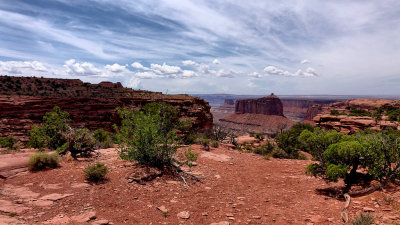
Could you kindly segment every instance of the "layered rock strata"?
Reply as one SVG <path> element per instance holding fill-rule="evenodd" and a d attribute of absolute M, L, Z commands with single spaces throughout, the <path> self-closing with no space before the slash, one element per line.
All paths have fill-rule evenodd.
<path fill-rule="evenodd" d="M 369 129 L 377 130 L 390 129 L 400 129 L 399 122 L 397 121 L 391 121 L 385 112 L 389 109 L 394 108 L 400 108 L 400 100 L 368 99 L 354 99 L 345 101 L 333 103 L 326 106 L 316 106 L 320 111 L 313 119 L 316 125 L 328 129 L 333 129 L 347 134 L 355 133 L 360 130 Z M 364 110 L 371 115 L 360 116 L 350 114 L 352 109 Z M 377 113 L 377 107 L 383 110 L 379 119 L 373 115 Z"/>
<path fill-rule="evenodd" d="M 284 116 L 283 113 L 283 106 L 281 101 L 278 97 L 273 94 L 270 94 L 272 95 L 266 97 L 255 99 L 241 99 L 236 101 L 235 106 L 235 113 L 239 114 L 243 114 L 247 113 L 252 114 L 258 114 L 269 115 Z"/>
<path fill-rule="evenodd" d="M 16 77 L 8 77 L 0 76 L 0 136 L 13 135 L 26 142 L 27 132 L 35 124 L 40 124 L 45 113 L 51 111 L 54 106 L 58 106 L 69 113 L 74 127 L 85 127 L 93 130 L 94 129 L 102 128 L 111 131 L 114 123 L 119 123 L 119 117 L 116 113 L 116 108 L 119 107 L 123 109 L 137 109 L 150 102 L 165 102 L 171 105 L 179 111 L 180 118 L 185 119 L 189 119 L 192 121 L 193 129 L 200 130 L 212 127 L 212 117 L 209 104 L 201 98 L 192 97 L 187 95 L 163 95 L 162 93 L 137 90 L 122 87 L 120 83 L 103 82 L 99 84 L 84 83 L 79 80 L 42 78 Z"/>

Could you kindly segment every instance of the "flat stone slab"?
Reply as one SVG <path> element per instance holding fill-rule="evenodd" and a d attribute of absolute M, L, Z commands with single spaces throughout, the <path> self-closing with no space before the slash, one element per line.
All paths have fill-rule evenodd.
<path fill-rule="evenodd" d="M 91 186 L 89 184 L 85 183 L 75 183 L 71 184 L 71 187 L 74 188 L 85 188 Z"/>
<path fill-rule="evenodd" d="M 55 201 L 68 197 L 74 195 L 72 194 L 64 194 L 55 193 L 47 195 L 41 197 L 40 200 L 46 200 Z"/>
<path fill-rule="evenodd" d="M 17 204 L 12 203 L 11 201 L 5 200 L 0 200 L 0 211 L 6 213 L 15 213 L 19 214 L 25 211 L 30 209 L 30 208 Z"/>
<path fill-rule="evenodd" d="M 217 161 L 224 162 L 228 161 L 232 159 L 231 157 L 223 154 L 217 154 L 210 152 L 204 152 L 199 156 L 202 158 L 206 158 Z"/>
<path fill-rule="evenodd" d="M 3 189 L 2 194 L 8 196 L 13 196 L 26 200 L 34 199 L 40 196 L 40 193 L 33 192 L 27 187 L 20 187 L 7 184 L 5 184 Z"/>
<path fill-rule="evenodd" d="M 27 224 L 22 221 L 21 221 L 16 218 L 11 217 L 2 215 L 0 215 L 0 225 L 20 225 Z"/>

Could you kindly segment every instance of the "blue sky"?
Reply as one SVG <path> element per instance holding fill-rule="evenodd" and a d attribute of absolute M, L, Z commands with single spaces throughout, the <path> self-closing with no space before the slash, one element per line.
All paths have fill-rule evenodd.
<path fill-rule="evenodd" d="M 172 93 L 212 93 L 267 94 L 271 92 L 279 94 L 330 94 L 399 95 L 400 77 L 400 0 L 379 1 L 353 0 L 318 1 L 314 0 L 262 1 L 222 0 L 218 1 L 194 0 L 94 0 L 82 1 L 60 0 L 15 0 L 0 2 L 0 74 L 20 76 L 37 76 L 67 78 L 76 78 L 95 83 L 105 80 L 122 82 L 125 87 Z"/>

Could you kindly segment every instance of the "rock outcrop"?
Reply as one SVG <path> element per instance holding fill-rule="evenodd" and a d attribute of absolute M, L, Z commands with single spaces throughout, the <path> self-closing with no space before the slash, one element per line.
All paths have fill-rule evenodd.
<path fill-rule="evenodd" d="M 51 111 L 54 106 L 58 106 L 69 113 L 74 127 L 85 127 L 91 129 L 103 128 L 111 131 L 114 123 L 119 123 L 119 119 L 115 109 L 118 107 L 125 109 L 137 109 L 150 102 L 165 102 L 171 105 L 178 110 L 182 119 L 190 119 L 193 125 L 193 129 L 200 130 L 212 127 L 212 117 L 209 104 L 201 98 L 192 97 L 187 95 L 163 95 L 162 93 L 137 90 L 122 87 L 121 83 L 102 82 L 98 84 L 84 83 L 78 80 L 23 77 L 14 77 L 0 76 L 0 136 L 13 135 L 25 142 L 27 131 L 35 124 L 40 124 L 45 113 Z"/>
<path fill-rule="evenodd" d="M 313 119 L 316 125 L 328 129 L 333 129 L 348 134 L 354 133 L 360 130 L 369 129 L 379 130 L 391 128 L 392 129 L 400 129 L 399 123 L 396 121 L 391 121 L 387 115 L 387 110 L 395 108 L 400 109 L 400 100 L 368 99 L 354 99 L 345 101 L 333 103 L 327 106 L 316 106 L 316 111 L 320 111 Z M 351 112 L 355 109 L 365 112 L 366 115 L 358 115 Z M 380 118 L 376 118 L 377 112 L 377 108 L 381 108 Z M 310 113 L 310 115 L 314 113 Z"/>
<path fill-rule="evenodd" d="M 270 94 L 272 95 L 266 97 L 255 99 L 241 99 L 236 101 L 235 106 L 235 113 L 239 114 L 243 114 L 247 113 L 252 114 L 258 114 L 269 115 L 284 116 L 283 111 L 283 106 L 281 101 L 278 97 L 273 94 Z"/>
<path fill-rule="evenodd" d="M 323 105 L 327 105 L 337 101 L 336 100 L 312 99 L 297 99 L 293 98 L 295 99 L 281 99 L 283 107 L 283 112 L 285 116 L 286 117 L 297 122 L 308 121 L 310 121 L 309 117 L 313 115 L 310 114 L 313 113 L 315 109 L 313 105 L 317 104 L 322 106 Z M 312 121 L 312 116 L 311 119 Z"/>

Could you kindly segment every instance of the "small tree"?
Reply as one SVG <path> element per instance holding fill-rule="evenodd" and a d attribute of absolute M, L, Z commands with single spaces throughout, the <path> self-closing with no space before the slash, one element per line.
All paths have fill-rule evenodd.
<path fill-rule="evenodd" d="M 68 151 L 75 160 L 78 156 L 83 157 L 90 157 L 95 150 L 95 140 L 92 134 L 89 130 L 85 128 L 80 128 L 82 129 L 71 129 L 68 135 L 67 136 L 67 142 L 64 149 L 61 149 L 60 154 L 66 154 Z"/>
<path fill-rule="evenodd" d="M 292 158 L 298 158 L 299 154 L 299 150 L 306 150 L 306 149 L 303 145 L 303 143 L 298 140 L 298 138 L 302 131 L 306 130 L 307 131 L 311 132 L 315 129 L 314 128 L 313 126 L 307 123 L 299 123 L 294 125 L 288 130 L 282 132 L 275 137 L 275 141 L 276 141 L 278 147 L 287 153 L 288 156 Z"/>
<path fill-rule="evenodd" d="M 132 137 L 124 139 L 125 147 L 123 144 L 119 153 L 121 158 L 132 161 L 135 160 L 141 164 L 161 168 L 172 165 L 174 159 L 174 155 L 179 147 L 176 143 L 177 138 L 178 138 L 174 129 L 177 124 L 177 113 L 175 109 L 168 105 L 163 103 L 150 103 L 143 108 L 143 110 L 134 112 L 133 121 L 123 121 L 127 124 L 133 124 Z M 129 120 L 129 118 L 124 119 Z"/>
<path fill-rule="evenodd" d="M 43 117 L 43 123 L 41 127 L 34 126 L 33 128 L 29 133 L 30 138 L 29 143 L 30 147 L 41 148 L 47 147 L 54 150 L 64 145 L 68 141 L 65 134 L 69 128 L 68 124 L 70 121 L 68 112 L 62 111 L 60 107 L 55 106 L 52 112 L 47 112 Z"/>

